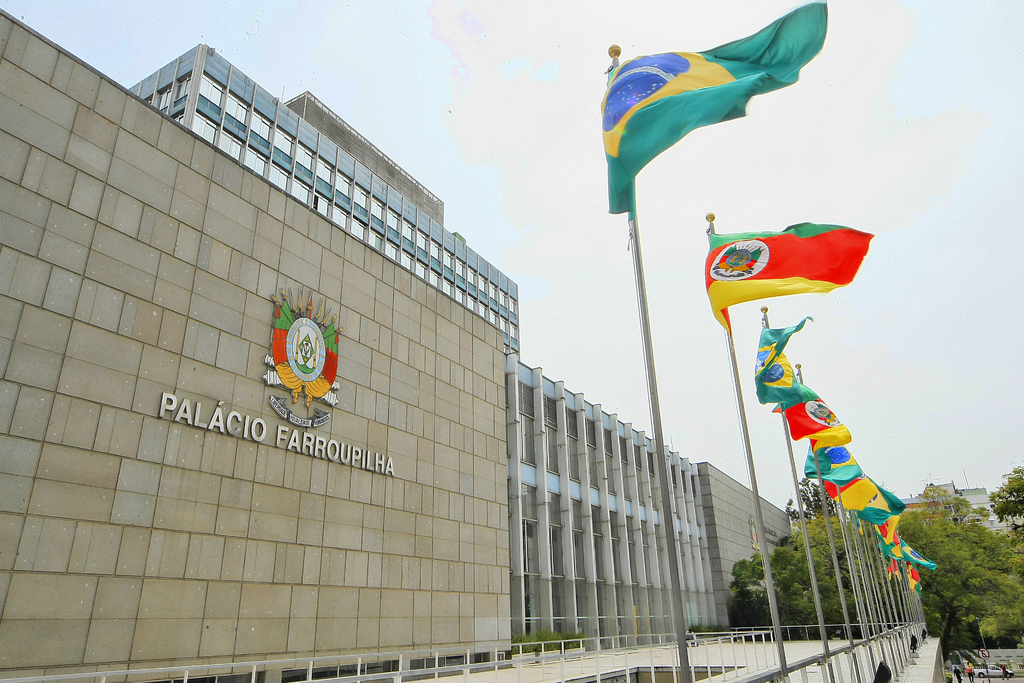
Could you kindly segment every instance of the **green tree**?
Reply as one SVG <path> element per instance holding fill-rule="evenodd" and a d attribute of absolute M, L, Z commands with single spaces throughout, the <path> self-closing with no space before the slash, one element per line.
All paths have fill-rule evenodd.
<path fill-rule="evenodd" d="M 834 516 L 838 514 L 836 503 L 828 496 L 820 485 L 814 480 L 803 478 L 800 482 L 800 496 L 805 509 L 805 517 L 809 520 L 823 515 L 823 506 L 828 502 L 830 514 Z M 792 497 L 786 504 L 785 511 L 792 523 L 797 524 L 799 520 L 799 511 Z"/>
<path fill-rule="evenodd" d="M 902 516 L 899 527 L 900 536 L 914 548 L 939 565 L 936 571 L 921 570 L 923 600 L 929 632 L 940 636 L 944 652 L 978 646 L 972 629 L 978 617 L 985 637 L 999 637 L 1017 629 L 1024 623 L 1021 605 L 1022 588 L 1011 567 L 1014 556 L 1008 536 L 993 532 L 979 524 L 979 517 L 964 499 L 937 489 L 929 489 L 923 494 L 926 504 L 923 508 L 909 511 Z"/>
<path fill-rule="evenodd" d="M 1024 467 L 1017 467 L 1003 477 L 1003 485 L 991 495 L 990 500 L 995 503 L 994 511 L 1000 521 L 1009 523 L 1016 536 L 1020 539 L 1024 530 Z"/>
<path fill-rule="evenodd" d="M 733 565 L 730 586 L 732 593 L 729 605 L 730 624 L 735 627 L 771 626 L 770 610 L 764 585 L 764 568 L 760 554 L 755 554 L 751 559 L 738 561 Z"/>

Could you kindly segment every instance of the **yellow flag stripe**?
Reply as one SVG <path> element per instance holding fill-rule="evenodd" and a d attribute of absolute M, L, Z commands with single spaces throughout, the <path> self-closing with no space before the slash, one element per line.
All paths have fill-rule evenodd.
<path fill-rule="evenodd" d="M 629 109 L 612 129 L 604 132 L 604 141 L 607 154 L 617 158 L 621 137 L 630 118 L 639 110 L 659 100 L 686 92 L 722 85 L 736 80 L 731 73 L 718 63 L 707 61 L 700 53 L 678 53 L 691 63 L 688 71 L 678 75 L 664 85 L 655 93 L 639 102 Z M 627 61 L 620 69 L 618 73 L 630 63 Z M 601 112 L 606 104 L 602 102 Z"/>
<path fill-rule="evenodd" d="M 716 318 L 726 329 L 729 329 L 721 310 L 737 304 L 772 297 L 806 293 L 826 293 L 843 286 L 832 282 L 808 279 L 801 277 L 772 279 L 751 279 L 731 282 L 713 281 L 708 288 L 708 295 Z"/>

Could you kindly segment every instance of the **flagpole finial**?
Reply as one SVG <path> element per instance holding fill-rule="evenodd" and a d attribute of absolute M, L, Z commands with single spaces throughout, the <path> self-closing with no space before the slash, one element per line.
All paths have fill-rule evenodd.
<path fill-rule="evenodd" d="M 612 58 L 612 62 L 605 73 L 609 74 L 620 66 L 619 57 L 621 54 L 621 48 L 616 44 L 612 44 L 608 50 L 608 55 Z"/>
<path fill-rule="evenodd" d="M 715 214 L 713 212 L 709 212 L 705 217 L 709 225 L 706 232 L 710 235 L 715 233 L 715 229 L 714 222 L 716 218 Z"/>
<path fill-rule="evenodd" d="M 715 223 L 713 222 L 717 219 L 714 213 L 710 212 L 706 215 L 706 220 L 710 223 Z"/>
<path fill-rule="evenodd" d="M 762 306 L 761 308 L 761 312 L 765 315 L 768 311 L 769 310 L 767 306 Z"/>

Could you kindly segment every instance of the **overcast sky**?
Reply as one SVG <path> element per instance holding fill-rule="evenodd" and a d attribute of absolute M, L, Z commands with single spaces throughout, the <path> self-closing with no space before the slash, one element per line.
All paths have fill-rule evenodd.
<path fill-rule="evenodd" d="M 817 320 L 792 339 L 786 354 L 855 436 L 850 448 L 868 474 L 903 498 L 918 493 L 928 481 L 997 488 L 1002 474 L 1021 463 L 1021 226 L 1024 209 L 1022 110 L 1024 2 L 934 0 L 842 0 L 829 3 L 829 33 L 822 51 L 792 87 L 752 99 L 746 118 L 696 130 L 638 175 L 638 205 L 666 439 L 686 458 L 708 462 L 748 484 L 723 330 L 712 317 L 704 288 L 705 213 L 716 212 L 719 233 L 774 230 L 805 221 L 848 225 L 877 235 L 858 278 L 846 289 L 767 301 L 773 326 L 791 325 L 807 314 Z M 312 2 L 86 2 L 78 0 L 0 0 L 1 7 L 118 82 L 130 86 L 200 42 L 210 45 L 269 91 L 290 98 L 308 89 L 445 202 L 445 225 L 519 284 L 522 361 L 650 433 L 649 407 L 625 217 L 609 215 L 600 115 L 610 43 L 620 44 L 624 58 L 666 51 L 700 51 L 751 34 L 796 6 L 789 0 L 690 2 L 417 1 L 346 3 Z M 760 324 L 759 302 L 731 309 L 761 494 L 781 506 L 793 494 L 780 418 L 755 401 L 752 371 Z M 807 443 L 794 444 L 801 466 Z"/>

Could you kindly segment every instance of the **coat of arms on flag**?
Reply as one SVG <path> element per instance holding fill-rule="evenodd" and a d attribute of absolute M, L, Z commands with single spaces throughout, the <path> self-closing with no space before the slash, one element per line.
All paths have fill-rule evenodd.
<path fill-rule="evenodd" d="M 338 339 L 341 331 L 323 301 L 319 303 L 315 315 L 311 293 L 303 311 L 301 290 L 298 299 L 293 300 L 290 292 L 281 291 L 281 299 L 270 297 L 275 304 L 272 340 L 272 354 L 265 356 L 264 361 L 270 368 L 262 375 L 267 386 L 283 386 L 291 392 L 293 404 L 303 395 L 307 408 L 315 398 L 332 407 L 338 403 L 336 391 L 341 387 L 336 380 Z M 330 420 L 330 413 L 314 408 L 314 416 L 307 418 L 297 417 L 286 405 L 287 399 L 272 396 L 270 402 L 275 411 L 283 418 L 294 424 L 306 427 L 319 426 Z"/>

